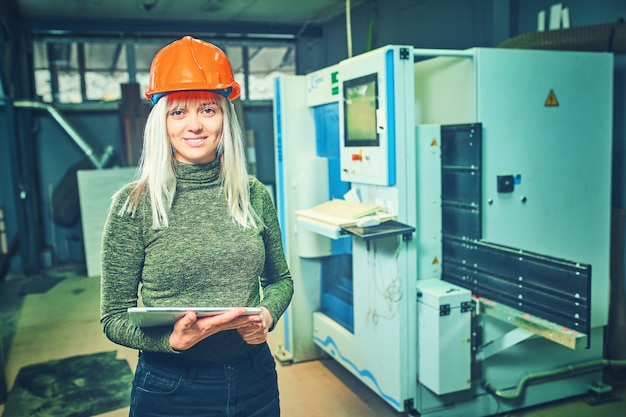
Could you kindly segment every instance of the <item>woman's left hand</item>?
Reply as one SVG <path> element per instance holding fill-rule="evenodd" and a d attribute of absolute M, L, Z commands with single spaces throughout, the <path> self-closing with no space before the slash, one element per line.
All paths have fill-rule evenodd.
<path fill-rule="evenodd" d="M 273 326 L 273 319 L 268 310 L 264 307 L 262 307 L 262 311 L 259 315 L 261 318 L 260 322 L 253 322 L 246 326 L 237 329 L 245 342 L 249 344 L 259 344 L 263 343 L 267 340 L 268 330 Z"/>

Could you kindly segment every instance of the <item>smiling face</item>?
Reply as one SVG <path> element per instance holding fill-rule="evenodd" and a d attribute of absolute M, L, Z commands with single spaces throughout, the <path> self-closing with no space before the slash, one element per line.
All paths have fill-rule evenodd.
<path fill-rule="evenodd" d="M 174 159 L 189 164 L 202 164 L 214 161 L 216 157 L 216 151 L 221 140 L 224 116 L 219 103 L 221 98 L 214 93 L 206 92 L 194 92 L 190 93 L 173 93 L 168 95 L 168 107 L 166 119 L 166 126 L 168 138 L 175 152 Z"/>

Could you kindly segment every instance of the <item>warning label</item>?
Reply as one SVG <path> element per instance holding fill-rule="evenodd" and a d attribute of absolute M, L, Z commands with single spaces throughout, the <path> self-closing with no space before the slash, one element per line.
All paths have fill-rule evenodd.
<path fill-rule="evenodd" d="M 554 90 L 551 89 L 545 102 L 545 106 L 548 107 L 555 107 L 559 106 L 559 102 L 558 101 L 555 93 Z"/>

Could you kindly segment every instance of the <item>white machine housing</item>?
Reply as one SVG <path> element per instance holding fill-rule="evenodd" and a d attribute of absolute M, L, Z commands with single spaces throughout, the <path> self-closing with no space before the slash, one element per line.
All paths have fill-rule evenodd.
<path fill-rule="evenodd" d="M 439 395 L 471 389 L 471 359 L 472 352 L 471 339 L 472 297 L 470 291 L 466 289 L 439 279 L 423 279 L 417 281 L 418 319 L 418 356 L 419 382 Z"/>
<path fill-rule="evenodd" d="M 475 417 L 500 413 L 586 393 L 589 385 L 601 378 L 600 371 L 528 385 L 514 402 L 495 398 L 481 386 L 482 380 L 504 390 L 515 387 L 526 374 L 543 372 L 603 358 L 603 329 L 608 317 L 612 102 L 613 55 L 606 53 L 570 52 L 476 48 L 460 51 L 415 49 L 410 46 L 389 45 L 346 60 L 308 76 L 278 82 L 282 104 L 278 119 L 277 178 L 279 208 L 289 260 L 300 295 L 294 298 L 288 317 L 293 358 L 314 358 L 313 344 L 335 359 L 398 411 L 414 411 L 429 417 L 456 415 Z M 447 295 L 438 290 L 442 273 L 446 255 L 442 249 L 442 125 L 482 124 L 481 240 L 592 266 L 590 348 L 574 350 L 536 335 L 480 359 L 467 354 L 468 344 L 446 342 L 447 336 L 466 341 L 469 313 L 450 315 L 449 320 L 435 314 Z M 329 102 L 338 103 L 341 181 L 349 181 L 355 194 L 364 202 L 378 204 L 397 214 L 398 221 L 416 228 L 412 237 L 394 236 L 370 240 L 353 237 L 352 249 L 354 330 L 350 330 L 320 311 L 314 292 L 319 291 L 320 262 L 328 253 L 328 242 L 322 240 L 312 245 L 304 244 L 294 211 L 322 203 L 324 192 L 306 195 L 324 184 L 296 174 L 315 157 L 315 130 L 320 128 L 311 109 Z M 344 82 L 373 74 L 377 74 L 376 130 L 379 136 L 378 146 L 345 146 Z M 491 342 L 504 340 L 517 326 L 477 311 L 473 324 L 479 327 L 481 338 L 473 341 L 476 352 Z M 510 174 L 516 181 L 508 193 L 498 191 L 497 177 Z M 480 369 L 480 376 L 468 374 L 472 360 Z M 529 300 L 519 300 L 514 307 L 522 310 Z M 427 297 L 418 302 L 416 296 L 419 288 Z M 469 296 L 467 289 L 459 294 L 465 302 Z M 442 356 L 459 358 L 459 362 L 448 361 Z M 333 235 L 340 240 L 343 230 Z M 429 339 L 435 330 L 436 340 Z"/>
<path fill-rule="evenodd" d="M 405 240 L 399 235 L 369 241 L 353 236 L 352 254 L 354 331 L 349 331 L 322 312 L 314 312 L 314 343 L 338 361 L 397 410 L 403 411 L 415 396 L 416 340 L 416 325 L 407 325 L 407 317 L 416 317 L 414 274 L 415 246 L 413 239 Z M 346 92 L 344 84 L 363 77 L 376 77 L 379 107 L 376 118 L 380 140 L 379 146 L 362 147 L 363 159 L 355 161 L 351 155 L 356 149 L 345 145 L 345 138 L 340 132 L 339 141 L 341 180 L 351 182 L 353 191 L 362 201 L 375 203 L 397 215 L 397 220 L 407 224 L 415 225 L 416 200 L 408 197 L 404 190 L 415 189 L 416 167 L 409 155 L 415 154 L 413 113 L 399 110 L 413 105 L 413 63 L 411 46 L 393 45 L 378 49 L 339 63 L 339 93 Z M 339 102 L 339 130 L 343 130 L 344 106 Z"/>

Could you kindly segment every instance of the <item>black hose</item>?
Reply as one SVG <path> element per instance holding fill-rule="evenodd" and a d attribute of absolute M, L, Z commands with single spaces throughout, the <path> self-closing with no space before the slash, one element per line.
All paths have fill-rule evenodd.
<path fill-rule="evenodd" d="M 502 48 L 533 49 L 556 50 L 587 51 L 622 53 L 626 52 L 626 25 L 621 17 L 614 23 L 584 26 L 538 32 L 533 32 L 517 36 L 504 41 L 498 46 Z"/>

